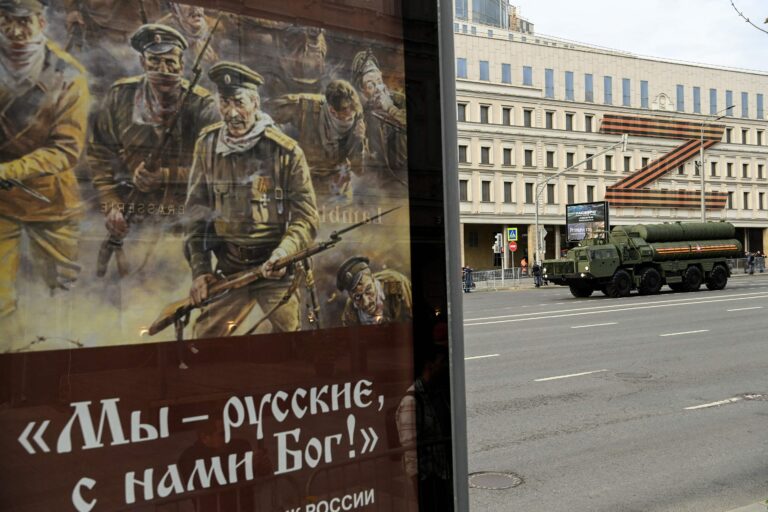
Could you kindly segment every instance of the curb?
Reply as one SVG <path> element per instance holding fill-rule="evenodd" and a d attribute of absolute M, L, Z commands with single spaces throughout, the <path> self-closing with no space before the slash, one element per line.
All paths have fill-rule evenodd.
<path fill-rule="evenodd" d="M 757 503 L 743 507 L 726 511 L 727 512 L 766 512 L 768 509 L 765 502 Z"/>

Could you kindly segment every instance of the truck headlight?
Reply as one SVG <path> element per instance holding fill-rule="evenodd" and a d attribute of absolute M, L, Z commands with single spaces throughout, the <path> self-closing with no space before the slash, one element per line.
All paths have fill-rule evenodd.
<path fill-rule="evenodd" d="M 543 277 L 546 279 L 548 279 L 548 275 L 545 273 Z"/>
<path fill-rule="evenodd" d="M 585 266 L 585 271 L 589 271 L 589 266 Z"/>
<path fill-rule="evenodd" d="M 545 272 L 547 272 L 547 268 L 545 266 L 543 269 L 543 272 L 547 273 Z"/>
<path fill-rule="evenodd" d="M 586 274 L 585 273 L 581 273 L 580 276 L 580 277 L 585 278 L 586 276 Z"/>

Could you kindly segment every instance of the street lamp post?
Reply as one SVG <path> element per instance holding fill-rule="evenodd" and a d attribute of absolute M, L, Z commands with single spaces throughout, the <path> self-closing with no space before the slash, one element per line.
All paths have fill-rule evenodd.
<path fill-rule="evenodd" d="M 540 264 L 541 243 L 540 245 L 541 237 L 539 222 L 539 202 L 541 193 L 549 181 L 560 176 L 565 173 L 577 168 L 583 164 L 588 162 L 614 149 L 619 146 L 622 146 L 622 153 L 626 151 L 626 147 L 628 138 L 628 134 L 623 134 L 621 140 L 615 144 L 594 155 L 579 162 L 563 170 L 548 177 L 541 183 L 537 183 L 535 189 L 535 237 L 536 239 L 534 255 L 534 261 Z"/>
<path fill-rule="evenodd" d="M 706 222 L 706 212 L 705 189 L 705 173 L 704 150 L 704 127 L 705 123 L 722 112 L 732 109 L 736 105 L 731 105 L 706 118 L 701 122 L 700 141 L 700 185 L 701 189 L 700 196 L 701 218 L 701 222 Z M 719 120 L 726 116 L 726 113 L 712 120 L 714 122 Z"/>

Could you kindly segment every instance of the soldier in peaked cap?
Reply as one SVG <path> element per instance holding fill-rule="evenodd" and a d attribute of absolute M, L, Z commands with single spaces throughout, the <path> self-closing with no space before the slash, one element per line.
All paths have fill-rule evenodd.
<path fill-rule="evenodd" d="M 303 151 L 296 142 L 278 129 L 268 115 L 260 110 L 259 86 L 264 82 L 260 75 L 246 66 L 229 62 L 219 62 L 208 71 L 217 88 L 220 115 L 224 121 L 206 128 L 197 143 L 185 212 L 193 219 L 186 231 L 186 247 L 193 279 L 190 295 L 193 302 L 199 305 L 208 297 L 208 288 L 215 280 L 211 255 L 215 252 L 218 274 L 229 275 L 245 269 L 261 266 L 266 279 L 229 293 L 203 309 L 195 325 L 195 337 L 218 337 L 236 334 L 254 308 L 258 305 L 263 315 L 268 314 L 272 332 L 297 331 L 300 326 L 298 296 L 288 293 L 292 283 L 285 269 L 274 270 L 273 265 L 278 259 L 306 248 L 315 238 L 319 220 L 312 183 Z"/>
<path fill-rule="evenodd" d="M 78 258 L 80 196 L 74 168 L 85 145 L 88 108 L 90 98 L 84 70 L 78 62 L 46 37 L 45 1 L 37 0 L 0 0 L 0 185 L 15 180 L 39 195 L 34 195 L 17 186 L 0 188 L 0 333 L 0 353 L 10 348 L 10 343 L 20 341 L 14 329 L 22 325 L 16 314 L 16 280 L 22 256 L 22 232 L 26 232 L 31 253 L 42 270 L 42 277 L 51 290 L 66 289 L 79 273 Z"/>
<path fill-rule="evenodd" d="M 191 85 L 182 77 L 184 65 L 183 52 L 187 47 L 187 42 L 181 34 L 173 28 L 158 24 L 148 24 L 139 28 L 130 39 L 130 45 L 137 52 L 144 74 L 119 80 L 113 84 L 101 108 L 97 113 L 88 150 L 88 157 L 94 186 L 101 194 L 101 209 L 106 216 L 106 226 L 111 235 L 122 238 L 127 235 L 129 227 L 125 219 L 126 214 L 141 216 L 173 217 L 184 204 L 195 142 L 203 128 L 219 120 L 213 96 L 205 89 L 197 85 L 189 92 L 183 105 L 179 102 Z M 172 139 L 163 152 L 158 173 L 145 169 L 145 160 L 155 151 L 164 131 L 175 118 L 176 124 L 172 129 Z M 147 202 L 126 202 L 131 186 L 144 193 L 151 193 L 162 200 Z"/>
<path fill-rule="evenodd" d="M 353 83 L 358 90 L 363 100 L 364 117 L 369 148 L 368 160 L 365 165 L 385 184 L 393 180 L 405 184 L 407 169 L 407 150 L 405 97 L 402 93 L 391 91 L 384 81 L 379 62 L 371 50 L 357 52 L 353 60 L 352 67 Z"/>
<path fill-rule="evenodd" d="M 337 288 L 342 291 L 346 291 L 349 296 L 342 314 L 342 324 L 346 326 L 353 325 L 366 325 L 388 323 L 410 320 L 412 316 L 412 307 L 411 284 L 408 278 L 399 272 L 389 269 L 384 269 L 375 273 L 370 269 L 368 257 L 356 256 L 345 261 L 339 268 L 337 274 Z"/>

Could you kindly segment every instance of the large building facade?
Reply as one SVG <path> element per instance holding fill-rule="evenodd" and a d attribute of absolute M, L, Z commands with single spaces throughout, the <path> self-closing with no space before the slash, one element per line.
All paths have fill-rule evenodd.
<path fill-rule="evenodd" d="M 612 225 L 700 220 L 701 171 L 705 176 L 706 220 L 726 220 L 735 224 L 747 251 L 768 249 L 768 126 L 765 109 L 768 73 L 662 60 L 536 35 L 533 26 L 503 0 L 456 0 L 455 37 L 461 232 L 464 264 L 478 269 L 517 266 L 522 256 L 533 257 L 536 240 L 534 225 L 536 196 L 539 191 L 539 224 L 543 226 L 542 257 L 554 257 L 568 248 L 565 235 L 565 204 L 609 200 Z M 506 233 L 506 227 L 518 228 L 517 252 L 511 253 L 504 237 L 504 254 L 494 254 L 492 247 L 496 233 Z M 619 144 L 622 132 L 629 134 L 626 151 Z M 698 164 L 702 144 L 705 150 L 703 167 Z M 545 184 L 546 179 L 562 171 L 566 172 Z"/>

